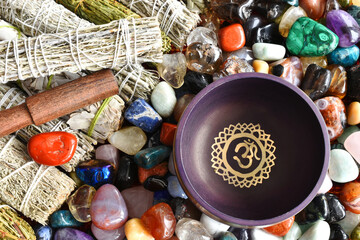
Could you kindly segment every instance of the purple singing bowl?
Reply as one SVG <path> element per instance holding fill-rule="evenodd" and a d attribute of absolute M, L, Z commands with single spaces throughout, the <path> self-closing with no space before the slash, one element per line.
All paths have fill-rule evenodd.
<path fill-rule="evenodd" d="M 265 226 L 275 224 L 295 215 L 309 204 L 316 195 L 326 175 L 329 159 L 330 144 L 324 120 L 312 100 L 297 87 L 275 76 L 258 73 L 242 73 L 223 78 L 211 84 L 196 95 L 183 114 L 176 133 L 174 157 L 177 174 L 183 188 L 194 204 L 206 214 L 213 218 L 233 226 L 244 227 Z"/>

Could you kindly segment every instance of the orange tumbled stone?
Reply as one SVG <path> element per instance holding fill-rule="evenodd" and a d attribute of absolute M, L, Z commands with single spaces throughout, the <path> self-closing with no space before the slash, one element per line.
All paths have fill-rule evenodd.
<path fill-rule="evenodd" d="M 347 210 L 352 212 L 356 214 L 360 214 L 360 183 L 358 182 L 349 182 L 344 185 L 340 194 L 340 200 Z"/>
<path fill-rule="evenodd" d="M 58 132 L 50 132 L 38 134 L 30 138 L 27 146 L 28 152 L 32 159 L 37 163 L 46 165 L 51 166 L 58 166 L 66 163 L 70 161 L 74 155 L 77 147 L 77 140 L 76 136 L 70 133 L 66 132 L 56 131 Z"/>
<path fill-rule="evenodd" d="M 228 52 L 235 51 L 241 48 L 245 45 L 245 35 L 244 30 L 241 24 L 236 23 L 220 29 L 218 34 L 219 36 L 219 42 L 222 50 L 223 50 Z"/>
<path fill-rule="evenodd" d="M 279 236 L 281 237 L 286 235 L 288 233 L 292 226 L 294 222 L 295 218 L 295 216 L 293 216 L 284 221 L 269 227 L 264 228 L 264 230 L 274 235 Z"/>
<path fill-rule="evenodd" d="M 168 123 L 163 123 L 162 126 L 160 136 L 160 140 L 164 145 L 171 146 L 173 145 L 173 142 L 175 134 L 177 127 L 177 125 Z"/>
<path fill-rule="evenodd" d="M 156 240 L 168 240 L 173 237 L 175 230 L 176 225 L 176 221 L 175 217 L 171 208 L 168 204 L 164 203 L 160 203 L 155 205 L 145 212 L 141 218 L 141 219 L 144 224 L 146 228 L 152 235 Z"/>
<path fill-rule="evenodd" d="M 148 177 L 153 176 L 164 176 L 167 174 L 168 170 L 168 162 L 163 162 L 150 169 L 147 169 L 140 167 L 138 169 L 139 182 L 142 184 L 145 182 Z"/>
<path fill-rule="evenodd" d="M 308 17 L 314 19 L 312 20 L 317 20 L 321 18 L 323 15 L 325 10 L 326 4 L 326 0 L 299 0 L 299 3 L 300 7 L 304 9 L 308 16 Z"/>

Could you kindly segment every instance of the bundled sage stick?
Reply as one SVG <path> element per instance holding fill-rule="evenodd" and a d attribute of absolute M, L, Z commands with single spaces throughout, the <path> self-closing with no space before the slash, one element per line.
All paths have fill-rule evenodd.
<path fill-rule="evenodd" d="M 54 131 L 65 131 L 69 132 L 73 134 L 77 137 L 78 141 L 78 145 L 76 149 L 75 153 L 73 157 L 68 163 L 61 165 L 64 170 L 69 172 L 74 170 L 77 165 L 82 161 L 90 160 L 93 156 L 94 147 L 93 144 L 98 144 L 95 140 L 82 133 L 77 131 L 71 130 L 64 120 L 59 119 L 55 119 L 40 126 L 31 125 L 18 131 L 16 136 L 24 142 L 26 142 L 33 136 L 40 133 Z M 25 101 L 26 95 L 23 91 L 16 87 L 11 87 L 0 83 L 0 110 L 4 110 L 21 104 Z"/>
<path fill-rule="evenodd" d="M 13 135 L 9 135 L 0 139 L 0 199 L 4 202 L 22 213 L 27 217 L 44 225 L 47 223 L 49 217 L 54 211 L 58 210 L 75 188 L 75 182 L 69 177 L 54 167 L 36 164 L 26 153 L 26 145 L 21 142 Z"/>
<path fill-rule="evenodd" d="M 14 210 L 9 206 L 4 204 L 5 203 L 0 202 L 0 236 L 2 240 L 13 240 L 17 239 L 36 240 L 36 237 L 34 231 L 30 225 L 23 219 L 17 215 L 16 211 Z"/>
<path fill-rule="evenodd" d="M 53 0 L 0 0 L 0 15 L 8 22 L 20 28 L 23 33 L 29 36 L 37 36 L 44 33 L 52 33 L 65 32 L 71 29 L 84 28 L 94 25 L 87 21 L 80 19 L 75 14 Z"/>
<path fill-rule="evenodd" d="M 56 0 L 56 2 L 61 4 L 71 11 L 75 13 L 80 17 L 89 21 L 96 24 L 105 24 L 115 20 L 123 19 L 124 18 L 128 19 L 133 18 L 140 18 L 140 15 L 133 12 L 128 8 L 122 4 L 114 0 Z M 170 38 L 166 36 L 164 32 L 161 32 L 162 36 L 162 48 L 164 53 L 170 52 L 171 48 L 171 42 Z"/>
<path fill-rule="evenodd" d="M 24 80 L 28 78 L 50 75 L 60 73 L 64 71 L 75 72 L 86 70 L 96 71 L 105 68 L 119 68 L 126 65 L 145 62 L 162 62 L 162 50 L 161 33 L 156 18 L 142 18 L 140 19 L 133 19 L 129 21 L 124 19 L 118 20 L 105 25 L 101 25 L 70 31 L 66 33 L 50 34 L 44 34 L 37 37 L 24 39 L 0 42 L 0 82 L 4 83 L 9 81 L 18 80 Z"/>
<path fill-rule="evenodd" d="M 175 0 L 117 0 L 129 8 L 136 13 L 143 17 L 151 17 L 156 16 L 160 23 L 160 27 L 163 32 L 168 36 L 169 36 L 172 42 L 176 47 L 181 48 L 184 44 L 187 37 L 193 28 L 195 28 L 200 21 L 199 15 L 194 13 L 187 9 L 185 5 L 181 1 Z"/>

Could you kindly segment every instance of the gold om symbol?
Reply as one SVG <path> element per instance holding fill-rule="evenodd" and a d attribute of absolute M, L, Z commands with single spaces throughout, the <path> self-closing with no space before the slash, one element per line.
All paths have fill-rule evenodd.
<path fill-rule="evenodd" d="M 236 146 L 235 151 L 237 154 L 240 150 L 240 149 L 244 147 L 245 148 L 245 152 L 240 156 L 243 158 L 248 158 L 249 160 L 248 164 L 244 165 L 241 160 L 236 156 L 233 157 L 234 160 L 237 161 L 238 165 L 242 168 L 246 169 L 250 167 L 252 167 L 251 166 L 253 162 L 253 157 L 255 157 L 255 159 L 259 161 L 260 159 L 257 155 L 258 148 L 257 147 L 255 143 L 250 140 L 245 140 L 244 142 L 240 143 Z"/>

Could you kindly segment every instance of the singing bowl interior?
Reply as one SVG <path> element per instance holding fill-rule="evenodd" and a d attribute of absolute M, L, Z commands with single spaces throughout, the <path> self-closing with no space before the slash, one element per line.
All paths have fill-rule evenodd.
<path fill-rule="evenodd" d="M 189 198 L 205 213 L 219 220 L 235 226 L 264 226 L 280 222 L 294 215 L 304 208 L 315 196 L 323 181 L 327 170 L 329 158 L 329 141 L 325 124 L 321 115 L 311 100 L 298 88 L 277 77 L 256 73 L 242 73 L 221 79 L 211 84 L 197 95 L 185 111 L 178 125 L 175 143 L 175 163 L 178 177 Z M 212 147 L 217 136 L 227 127 L 238 123 L 257 124 L 269 135 L 276 149 L 274 153 L 276 158 L 269 174 L 269 178 L 254 186 L 244 187 L 235 186 L 224 179 L 223 175 L 216 174 L 212 164 Z M 253 166 L 244 170 L 230 157 L 235 155 L 236 142 L 228 145 L 227 159 L 228 163 L 235 171 L 239 170 L 247 173 L 255 169 L 260 161 L 253 158 Z M 247 148 L 243 147 L 238 153 L 243 154 Z M 242 164 L 248 163 L 244 159 Z M 258 153 L 257 156 L 266 156 Z"/>

